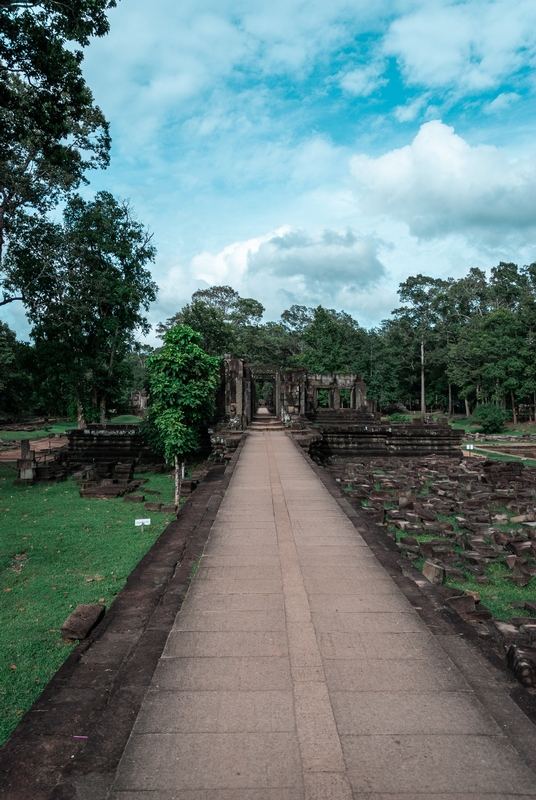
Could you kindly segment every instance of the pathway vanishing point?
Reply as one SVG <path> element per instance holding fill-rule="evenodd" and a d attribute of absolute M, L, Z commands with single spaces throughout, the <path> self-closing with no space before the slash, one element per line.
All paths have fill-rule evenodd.
<path fill-rule="evenodd" d="M 166 645 L 121 762 L 111 796 L 115 800 L 426 800 L 476 800 L 536 797 L 536 776 L 509 734 L 504 718 L 533 737 L 531 724 L 505 693 L 500 714 L 491 715 L 481 699 L 493 682 L 476 692 L 446 652 L 466 647 L 461 659 L 472 660 L 468 647 L 455 636 L 434 637 L 285 432 L 251 432 L 248 437 L 215 522 L 196 575 Z"/>

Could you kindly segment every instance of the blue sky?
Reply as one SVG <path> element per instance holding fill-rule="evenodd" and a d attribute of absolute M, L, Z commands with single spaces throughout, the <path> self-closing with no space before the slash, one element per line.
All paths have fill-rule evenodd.
<path fill-rule="evenodd" d="M 323 305 L 349 311 L 366 327 L 378 324 L 398 303 L 396 288 L 410 274 L 459 277 L 475 266 L 488 269 L 503 260 L 529 264 L 536 259 L 535 71 L 536 47 L 536 3 L 532 0 L 405 1 L 269 0 L 121 0 L 110 14 L 111 33 L 85 51 L 85 76 L 112 127 L 112 161 L 108 171 L 91 175 L 91 191 L 106 189 L 132 202 L 140 220 L 151 228 L 159 252 L 153 273 L 161 292 L 149 315 L 154 325 L 180 309 L 197 288 L 226 283 L 266 305 L 266 319 L 276 319 L 289 304 Z"/>

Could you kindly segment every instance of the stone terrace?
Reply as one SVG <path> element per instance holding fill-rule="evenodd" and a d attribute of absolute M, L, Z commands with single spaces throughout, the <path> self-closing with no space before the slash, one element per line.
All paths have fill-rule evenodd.
<path fill-rule="evenodd" d="M 114 800 L 364 800 L 431 798 L 442 800 L 536 797 L 535 730 L 490 668 L 456 631 L 436 622 L 428 627 L 362 538 L 367 522 L 344 501 L 332 496 L 300 449 L 282 432 L 250 433 L 219 511 L 194 580 L 172 630 L 120 764 L 112 796 Z"/>

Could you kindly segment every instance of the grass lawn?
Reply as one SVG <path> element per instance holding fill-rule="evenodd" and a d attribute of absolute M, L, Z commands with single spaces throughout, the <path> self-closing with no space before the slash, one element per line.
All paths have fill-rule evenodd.
<path fill-rule="evenodd" d="M 0 463 L 0 590 L 2 600 L 0 614 L 0 744 L 5 742 L 23 713 L 29 708 L 72 649 L 72 645 L 64 644 L 59 631 L 70 612 L 80 603 L 102 602 L 109 606 L 123 586 L 129 574 L 173 517 L 145 510 L 139 506 L 124 503 L 122 498 L 103 500 L 80 498 L 77 485 L 71 480 L 57 484 L 41 484 L 28 488 L 14 486 L 15 471 Z M 161 491 L 160 497 L 148 495 L 147 499 L 158 499 L 168 503 L 173 503 L 173 482 L 169 474 L 157 475 L 148 474 L 147 488 Z M 152 525 L 143 531 L 134 527 L 134 518 L 142 516 L 151 517 Z"/>
<path fill-rule="evenodd" d="M 58 422 L 45 427 L 45 428 L 29 432 L 21 431 L 13 431 L 0 429 L 0 439 L 7 441 L 11 441 L 30 440 L 43 438 L 51 434 L 63 434 L 68 430 L 77 429 L 77 422 Z"/>
<path fill-rule="evenodd" d="M 76 421 L 58 422 L 45 426 L 44 428 L 29 432 L 5 430 L 1 428 L 1 421 L 0 424 L 0 439 L 7 441 L 19 441 L 25 439 L 36 439 L 43 438 L 51 434 L 63 434 L 69 430 L 77 429 L 78 426 Z M 132 415 L 122 415 L 106 420 L 110 424 L 139 424 L 142 418 Z M 22 427 L 26 423 L 20 423 Z"/>

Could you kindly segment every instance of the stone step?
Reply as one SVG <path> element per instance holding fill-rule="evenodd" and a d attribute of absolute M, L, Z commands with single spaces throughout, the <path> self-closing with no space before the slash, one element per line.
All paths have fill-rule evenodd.
<path fill-rule="evenodd" d="M 285 430 L 285 427 L 283 423 L 275 419 L 272 420 L 254 421 L 253 420 L 249 427 L 250 430 Z"/>

